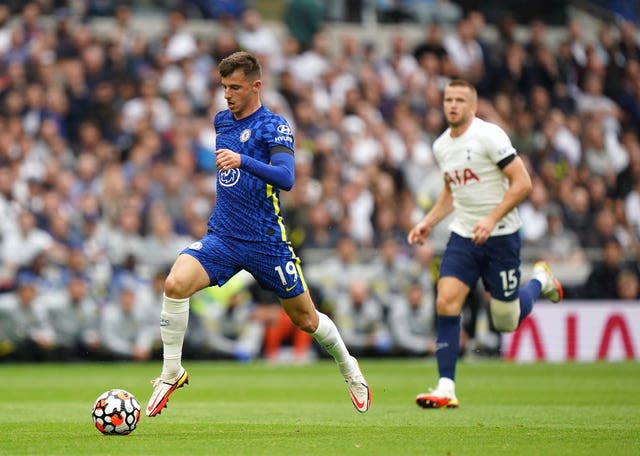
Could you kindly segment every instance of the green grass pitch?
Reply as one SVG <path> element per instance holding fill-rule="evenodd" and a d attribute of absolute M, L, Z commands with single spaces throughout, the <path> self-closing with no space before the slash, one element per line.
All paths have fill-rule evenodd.
<path fill-rule="evenodd" d="M 432 360 L 362 360 L 360 364 L 374 392 L 371 411 L 361 416 L 352 407 L 345 387 L 334 363 L 326 360 L 303 366 L 270 365 L 262 363 L 184 362 L 191 375 L 190 385 L 174 393 L 166 410 L 157 418 L 142 417 L 137 429 L 129 436 L 103 436 L 94 428 L 90 415 L 94 399 L 105 390 L 118 387 L 131 391 L 144 407 L 152 389 L 148 380 L 158 374 L 161 363 L 0 364 L 0 455 L 300 455 L 600 455 L 640 455 L 640 363 L 540 364 L 515 364 L 498 361 L 463 361 L 458 366 L 457 393 L 462 406 L 456 410 L 422 410 L 415 405 L 414 396 L 434 383 L 437 368 Z"/>

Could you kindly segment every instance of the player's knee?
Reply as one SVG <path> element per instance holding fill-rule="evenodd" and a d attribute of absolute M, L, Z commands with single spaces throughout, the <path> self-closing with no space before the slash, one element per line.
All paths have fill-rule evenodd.
<path fill-rule="evenodd" d="M 185 298 L 190 296 L 189 291 L 190 286 L 186 280 L 182 280 L 177 276 L 171 273 L 165 280 L 164 288 L 164 292 L 166 296 L 176 299 Z"/>
<path fill-rule="evenodd" d="M 444 297 L 438 296 L 436 300 L 436 310 L 438 315 L 456 315 L 460 314 L 461 307 L 456 301 L 451 299 L 447 299 Z"/>
<path fill-rule="evenodd" d="M 491 298 L 490 303 L 490 310 L 493 323 L 496 329 L 501 332 L 510 332 L 515 330 L 518 326 L 520 314 L 520 306 L 519 299 L 507 302 Z"/>

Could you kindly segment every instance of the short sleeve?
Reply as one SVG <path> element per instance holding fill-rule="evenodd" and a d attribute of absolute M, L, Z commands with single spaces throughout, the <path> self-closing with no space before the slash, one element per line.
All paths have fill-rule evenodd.
<path fill-rule="evenodd" d="M 483 136 L 483 141 L 486 148 L 487 152 L 491 159 L 495 164 L 502 162 L 509 157 L 518 153 L 513 146 L 508 136 L 504 130 L 495 124 L 487 123 L 485 133 Z"/>

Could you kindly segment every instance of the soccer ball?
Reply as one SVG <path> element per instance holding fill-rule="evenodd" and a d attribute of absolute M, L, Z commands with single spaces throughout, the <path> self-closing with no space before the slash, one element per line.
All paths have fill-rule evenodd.
<path fill-rule="evenodd" d="M 96 400 L 92 412 L 92 417 L 96 428 L 104 434 L 111 435 L 126 435 L 134 431 L 140 418 L 140 414 L 141 408 L 136 398 L 130 393 L 122 389 L 112 389 L 101 394 Z"/>

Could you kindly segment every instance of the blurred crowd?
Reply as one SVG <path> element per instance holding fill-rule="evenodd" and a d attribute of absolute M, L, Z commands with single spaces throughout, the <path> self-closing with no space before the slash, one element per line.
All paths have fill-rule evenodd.
<path fill-rule="evenodd" d="M 202 236 L 215 199 L 215 179 L 213 115 L 225 107 L 216 66 L 221 59 L 240 48 L 256 53 L 263 64 L 263 104 L 288 118 L 296 134 L 296 185 L 281 195 L 285 220 L 317 304 L 333 317 L 352 352 L 367 355 L 426 355 L 433 351 L 434 281 L 447 232 L 445 222 L 429 244 L 410 248 L 405 239 L 409 228 L 427 212 L 443 184 L 430 149 L 433 141 L 446 127 L 441 110 L 441 90 L 452 77 L 470 79 L 479 89 L 479 116 L 503 126 L 531 172 L 534 190 L 521 207 L 523 249 L 569 270 L 587 266 L 587 279 L 567 286 L 567 298 L 638 300 L 640 296 L 640 49 L 637 30 L 628 22 L 601 24 L 595 40 L 586 39 L 582 22 L 570 18 L 561 41 L 550 42 L 546 23 L 535 19 L 528 24 L 526 38 L 517 38 L 517 24 L 508 17 L 496 25 L 498 39 L 484 40 L 485 17 L 478 11 L 462 11 L 450 28 L 436 21 L 423 24 L 424 35 L 414 43 L 399 28 L 384 50 L 352 33 L 330 34 L 322 21 L 322 2 L 302 2 L 288 1 L 283 18 L 287 34 L 281 36 L 265 23 L 257 10 L 247 7 L 234 16 L 223 16 L 213 37 L 195 34 L 183 9 L 175 8 L 163 15 L 157 37 L 133 27 L 132 8 L 123 3 L 114 8 L 109 36 L 96 32 L 90 17 L 77 18 L 67 10 L 44 15 L 39 2 L 26 2 L 16 11 L 0 4 L 0 359 L 148 359 L 159 354 L 158 322 L 164 277 L 180 249 Z M 287 356 L 303 362 L 316 354 L 309 336 L 293 329 L 272 297 L 242 274 L 226 287 L 206 289 L 192 299 L 186 355 L 247 360 L 260 356 L 276 360 L 290 346 Z M 481 289 L 471 298 L 466 335 L 477 343 L 479 327 L 489 347 L 496 348 L 483 307 L 484 295 Z"/>

